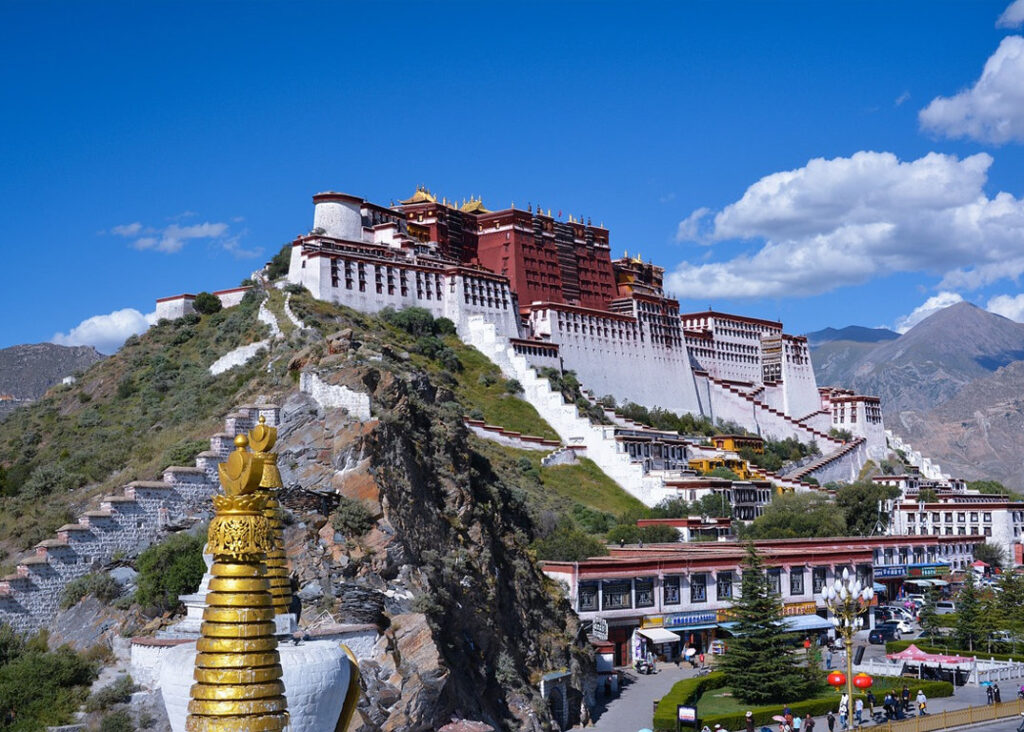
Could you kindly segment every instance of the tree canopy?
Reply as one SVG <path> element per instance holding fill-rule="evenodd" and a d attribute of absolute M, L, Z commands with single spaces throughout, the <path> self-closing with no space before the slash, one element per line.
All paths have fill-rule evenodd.
<path fill-rule="evenodd" d="M 870 536 L 874 531 L 877 521 L 881 518 L 883 525 L 887 520 L 887 513 L 878 511 L 878 501 L 897 498 L 901 493 L 898 488 L 876 484 L 870 481 L 861 481 L 839 487 L 836 492 L 835 499 L 836 506 L 842 510 L 848 535 Z"/>
<path fill-rule="evenodd" d="M 793 647 L 793 637 L 782 629 L 783 610 L 780 597 L 770 591 L 761 558 L 753 544 L 748 544 L 743 565 L 740 597 L 733 603 L 734 637 L 727 642 L 727 649 L 720 663 L 734 695 L 745 703 L 758 704 L 776 703 L 797 700 L 813 694 L 818 683 L 815 674 L 801 668 Z"/>
<path fill-rule="evenodd" d="M 776 496 L 774 500 L 765 507 L 763 514 L 748 525 L 738 527 L 741 537 L 746 539 L 801 538 L 827 536 L 847 536 L 847 527 L 843 513 L 836 508 L 826 495 L 813 492 L 806 493 L 789 493 Z"/>
<path fill-rule="evenodd" d="M 196 312 L 202 315 L 209 315 L 220 311 L 223 306 L 221 300 L 213 294 L 204 291 L 197 294 L 193 302 L 193 306 Z"/>

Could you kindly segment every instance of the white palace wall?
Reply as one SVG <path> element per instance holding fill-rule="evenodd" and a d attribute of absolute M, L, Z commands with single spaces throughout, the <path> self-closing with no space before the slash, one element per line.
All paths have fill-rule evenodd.
<path fill-rule="evenodd" d="M 631 401 L 649 408 L 659 407 L 678 413 L 700 413 L 701 406 L 687 351 L 681 346 L 672 348 L 652 343 L 642 323 L 633 318 L 595 312 L 561 308 L 534 308 L 530 316 L 530 324 L 534 335 L 543 337 L 558 345 L 563 367 L 576 372 L 580 381 L 595 395 L 613 394 L 619 401 Z M 528 359 L 531 364 L 540 366 L 544 364 Z"/>

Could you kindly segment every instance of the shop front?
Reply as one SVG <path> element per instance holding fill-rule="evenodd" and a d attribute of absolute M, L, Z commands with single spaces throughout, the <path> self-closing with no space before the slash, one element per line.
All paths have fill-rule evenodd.
<path fill-rule="evenodd" d="M 885 587 L 885 594 L 887 599 L 894 599 L 900 597 L 904 587 L 904 583 L 908 575 L 908 569 L 907 565 L 875 565 L 873 569 L 874 582 L 881 584 Z"/>
<path fill-rule="evenodd" d="M 681 642 L 684 654 L 692 647 L 696 654 L 708 653 L 715 633 L 718 628 L 718 612 L 711 610 L 668 614 L 663 617 L 663 627 L 677 635 Z"/>

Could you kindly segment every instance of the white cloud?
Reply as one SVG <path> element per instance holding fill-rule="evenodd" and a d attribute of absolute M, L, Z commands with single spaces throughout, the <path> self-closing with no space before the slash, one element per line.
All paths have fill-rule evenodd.
<path fill-rule="evenodd" d="M 989 299 L 986 308 L 989 311 L 1008 318 L 1017 322 L 1024 322 L 1024 294 L 1019 294 L 1015 296 L 1005 295 L 995 296 Z"/>
<path fill-rule="evenodd" d="M 909 314 L 896 319 L 894 329 L 902 335 L 929 316 L 945 308 L 963 301 L 963 297 L 956 293 L 944 291 L 927 299 L 923 304 L 916 308 Z"/>
<path fill-rule="evenodd" d="M 83 321 L 67 333 L 56 333 L 50 341 L 62 345 L 91 345 L 102 353 L 109 354 L 117 351 L 128 337 L 143 332 L 157 320 L 155 313 L 144 314 L 132 308 L 126 308 L 103 315 L 93 316 Z"/>
<path fill-rule="evenodd" d="M 687 218 L 680 222 L 677 228 L 676 240 L 681 242 L 690 241 L 702 241 L 704 237 L 701 232 L 702 226 L 702 221 L 713 211 L 706 207 L 700 207 L 692 212 Z"/>
<path fill-rule="evenodd" d="M 112 233 L 118 236 L 127 237 L 131 237 L 137 235 L 143 228 L 141 222 L 134 222 L 134 223 L 116 226 L 111 229 L 111 233 Z"/>
<path fill-rule="evenodd" d="M 186 211 L 170 219 L 173 223 L 160 227 L 145 226 L 140 222 L 119 225 L 111 228 L 109 233 L 132 240 L 131 246 L 139 250 L 152 250 L 167 253 L 178 253 L 191 241 L 206 241 L 227 251 L 239 258 L 251 258 L 261 256 L 262 250 L 258 248 L 246 249 L 239 244 L 247 232 L 232 233 L 228 223 L 220 222 L 208 222 L 184 226 L 176 222 L 195 216 L 194 212 Z M 236 217 L 231 220 L 238 223 L 244 220 L 240 217 Z"/>
<path fill-rule="evenodd" d="M 909 91 L 903 91 L 894 101 L 894 105 L 898 107 L 900 106 L 911 98 L 911 95 Z"/>
<path fill-rule="evenodd" d="M 981 76 L 973 86 L 951 97 L 937 97 L 918 114 L 922 128 L 951 138 L 967 137 L 977 141 L 998 144 L 1014 141 L 1024 141 L 1024 37 L 1010 36 L 1003 39 L 998 48 L 986 62 Z"/>
<path fill-rule="evenodd" d="M 720 210 L 707 223 L 707 241 L 737 240 L 751 243 L 751 250 L 728 260 L 699 264 L 684 262 L 668 275 L 666 287 L 686 298 L 741 298 L 803 296 L 818 294 L 896 272 L 928 272 L 945 276 L 941 288 L 948 290 L 977 287 L 996 280 L 1024 274 L 1024 202 L 1004 192 L 990 198 L 983 192 L 992 158 L 983 152 L 963 159 L 933 152 L 915 161 L 900 161 L 894 154 L 862 151 L 847 158 L 813 159 L 800 169 L 769 174 L 749 187 L 741 199 Z M 679 225 L 680 234 L 697 234 L 708 212 L 698 209 Z"/>
<path fill-rule="evenodd" d="M 1007 28 L 1016 28 L 1024 24 L 1024 0 L 1016 0 L 1009 5 L 996 22 L 996 27 Z"/>

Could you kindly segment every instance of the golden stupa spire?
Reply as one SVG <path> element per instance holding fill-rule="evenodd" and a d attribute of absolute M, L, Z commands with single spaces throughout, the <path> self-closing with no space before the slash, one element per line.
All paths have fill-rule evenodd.
<path fill-rule="evenodd" d="M 213 496 L 215 515 L 208 529 L 208 551 L 215 556 L 206 607 L 203 614 L 202 636 L 197 643 L 197 653 L 186 727 L 187 732 L 232 732 L 246 730 L 257 732 L 276 732 L 285 729 L 289 722 L 274 624 L 274 607 L 266 572 L 266 554 L 274 547 L 270 523 L 265 515 L 266 497 L 258 489 L 263 473 L 262 461 L 247 450 L 248 440 L 243 434 L 235 438 L 236 450 L 217 468 L 224 494 Z"/>
<path fill-rule="evenodd" d="M 276 494 L 278 489 L 283 488 L 281 476 L 277 466 L 277 453 L 271 452 L 277 441 L 277 428 L 265 426 L 266 419 L 262 414 L 259 418 L 259 424 L 249 432 L 249 443 L 253 450 L 253 458 L 262 464 L 262 475 L 259 485 L 259 494 L 266 497 L 266 507 L 263 512 L 270 524 L 273 543 L 273 548 L 267 552 L 266 566 L 275 615 L 284 615 L 290 612 L 291 596 L 291 588 L 284 548 L 283 528 L 280 509 Z"/>

